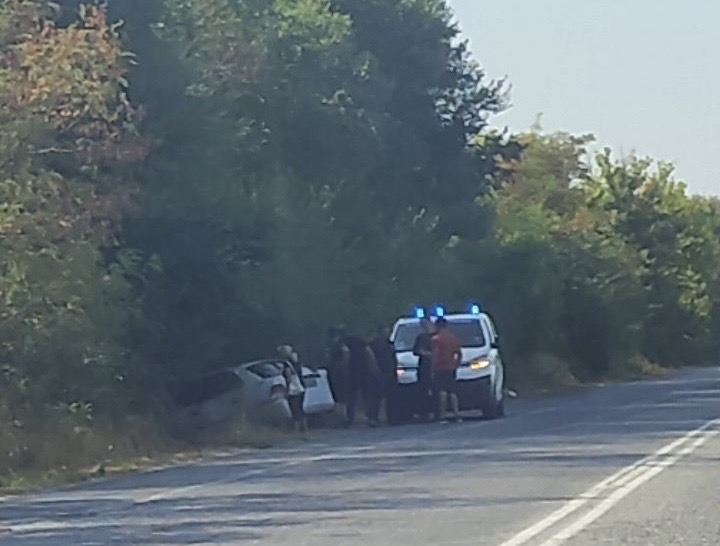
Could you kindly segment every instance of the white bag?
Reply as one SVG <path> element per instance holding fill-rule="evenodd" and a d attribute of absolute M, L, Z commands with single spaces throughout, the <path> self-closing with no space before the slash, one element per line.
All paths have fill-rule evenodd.
<path fill-rule="evenodd" d="M 290 378 L 288 382 L 288 396 L 296 396 L 302 394 L 305 390 L 297 374 L 293 371 L 289 374 Z"/>

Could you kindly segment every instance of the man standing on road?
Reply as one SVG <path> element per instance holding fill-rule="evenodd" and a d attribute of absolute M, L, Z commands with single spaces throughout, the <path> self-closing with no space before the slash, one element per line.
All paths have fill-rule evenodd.
<path fill-rule="evenodd" d="M 438 413 L 436 417 L 444 422 L 447 422 L 446 416 L 448 399 L 453 415 L 452 420 L 456 422 L 461 421 L 459 411 L 459 401 L 457 393 L 456 373 L 462 357 L 460 340 L 448 329 L 448 324 L 446 318 L 440 317 L 434 322 L 438 332 L 432 337 L 432 364 L 434 383 L 438 398 Z"/>
<path fill-rule="evenodd" d="M 350 377 L 349 363 L 350 357 L 350 352 L 347 346 L 343 343 L 342 336 L 342 329 L 339 327 L 333 327 L 328 330 L 327 339 L 327 353 L 326 357 L 327 361 L 330 387 L 334 398 L 338 405 L 344 406 L 343 413 L 347 414 L 347 408 Z"/>
<path fill-rule="evenodd" d="M 381 374 L 374 354 L 366 341 L 357 335 L 343 335 L 343 344 L 349 349 L 349 378 L 347 408 L 347 417 L 346 426 L 354 425 L 359 395 L 363 398 L 366 415 L 370 426 L 375 428 L 379 423 L 380 390 L 381 384 Z"/>
<path fill-rule="evenodd" d="M 395 349 L 393 344 L 390 340 L 390 329 L 382 325 L 378 330 L 370 345 L 380 370 L 381 382 L 380 398 L 385 400 L 385 409 L 388 422 L 392 424 L 397 422 L 397 412 L 394 404 L 397 400 L 395 394 L 397 383 L 397 359 Z"/>
<path fill-rule="evenodd" d="M 432 338 L 435 333 L 435 329 L 432 322 L 427 316 L 420 320 L 421 333 L 416 338 L 413 349 L 413 354 L 418 357 L 418 387 L 419 391 L 418 395 L 417 406 L 421 415 L 429 421 L 431 413 L 435 412 L 433 405 L 432 355 Z"/>

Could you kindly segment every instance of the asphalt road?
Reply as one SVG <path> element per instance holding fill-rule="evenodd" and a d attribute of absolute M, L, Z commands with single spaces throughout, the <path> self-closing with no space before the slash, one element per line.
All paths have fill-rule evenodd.
<path fill-rule="evenodd" d="M 629 544 L 645 546 L 720 544 L 720 433 L 720 370 L 706 369 L 685 372 L 664 380 L 605 387 L 550 400 L 515 402 L 505 419 L 492 422 L 473 420 L 453 425 L 422 425 L 333 433 L 300 446 L 220 457 L 200 464 L 122 477 L 72 490 L 0 501 L 0 544 L 28 546 L 242 544 L 337 546 L 397 545 L 584 546 Z"/>

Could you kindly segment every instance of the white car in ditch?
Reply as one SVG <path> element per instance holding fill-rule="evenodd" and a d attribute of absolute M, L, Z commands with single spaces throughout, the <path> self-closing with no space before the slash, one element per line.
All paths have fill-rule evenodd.
<path fill-rule="evenodd" d="M 276 358 L 245 363 L 205 375 L 189 381 L 185 381 L 175 387 L 173 395 L 176 405 L 180 406 L 183 420 L 195 422 L 200 426 L 231 419 L 239 414 L 243 414 L 250 419 L 263 422 L 276 423 L 290 419 L 291 415 L 287 399 L 288 385 L 282 373 L 285 364 Z M 304 409 L 308 416 L 321 415 L 332 411 L 336 406 L 329 384 L 327 371 L 323 369 L 316 370 L 303 366 L 303 379 L 306 386 Z"/>

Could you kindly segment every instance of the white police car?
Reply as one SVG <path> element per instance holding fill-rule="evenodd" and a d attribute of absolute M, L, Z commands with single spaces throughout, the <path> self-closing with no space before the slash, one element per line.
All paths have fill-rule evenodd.
<path fill-rule="evenodd" d="M 490 316 L 482 311 L 479 305 L 475 304 L 470 306 L 467 313 L 447 313 L 442 306 L 437 306 L 430 318 L 434 320 L 439 317 L 443 317 L 447 320 L 449 329 L 459 338 L 462 348 L 462 360 L 457 372 L 459 402 L 462 410 L 481 410 L 486 418 L 495 419 L 504 415 L 504 368 L 498 345 L 499 339 L 496 329 Z M 413 316 L 398 319 L 393 328 L 391 339 L 394 345 L 398 362 L 397 376 L 398 380 L 396 407 L 403 417 L 422 412 L 417 405 L 424 395 L 422 386 L 418 384 L 418 357 L 414 355 L 413 350 L 418 335 L 422 333 L 420 321 L 427 315 L 423 308 L 418 308 Z"/>

